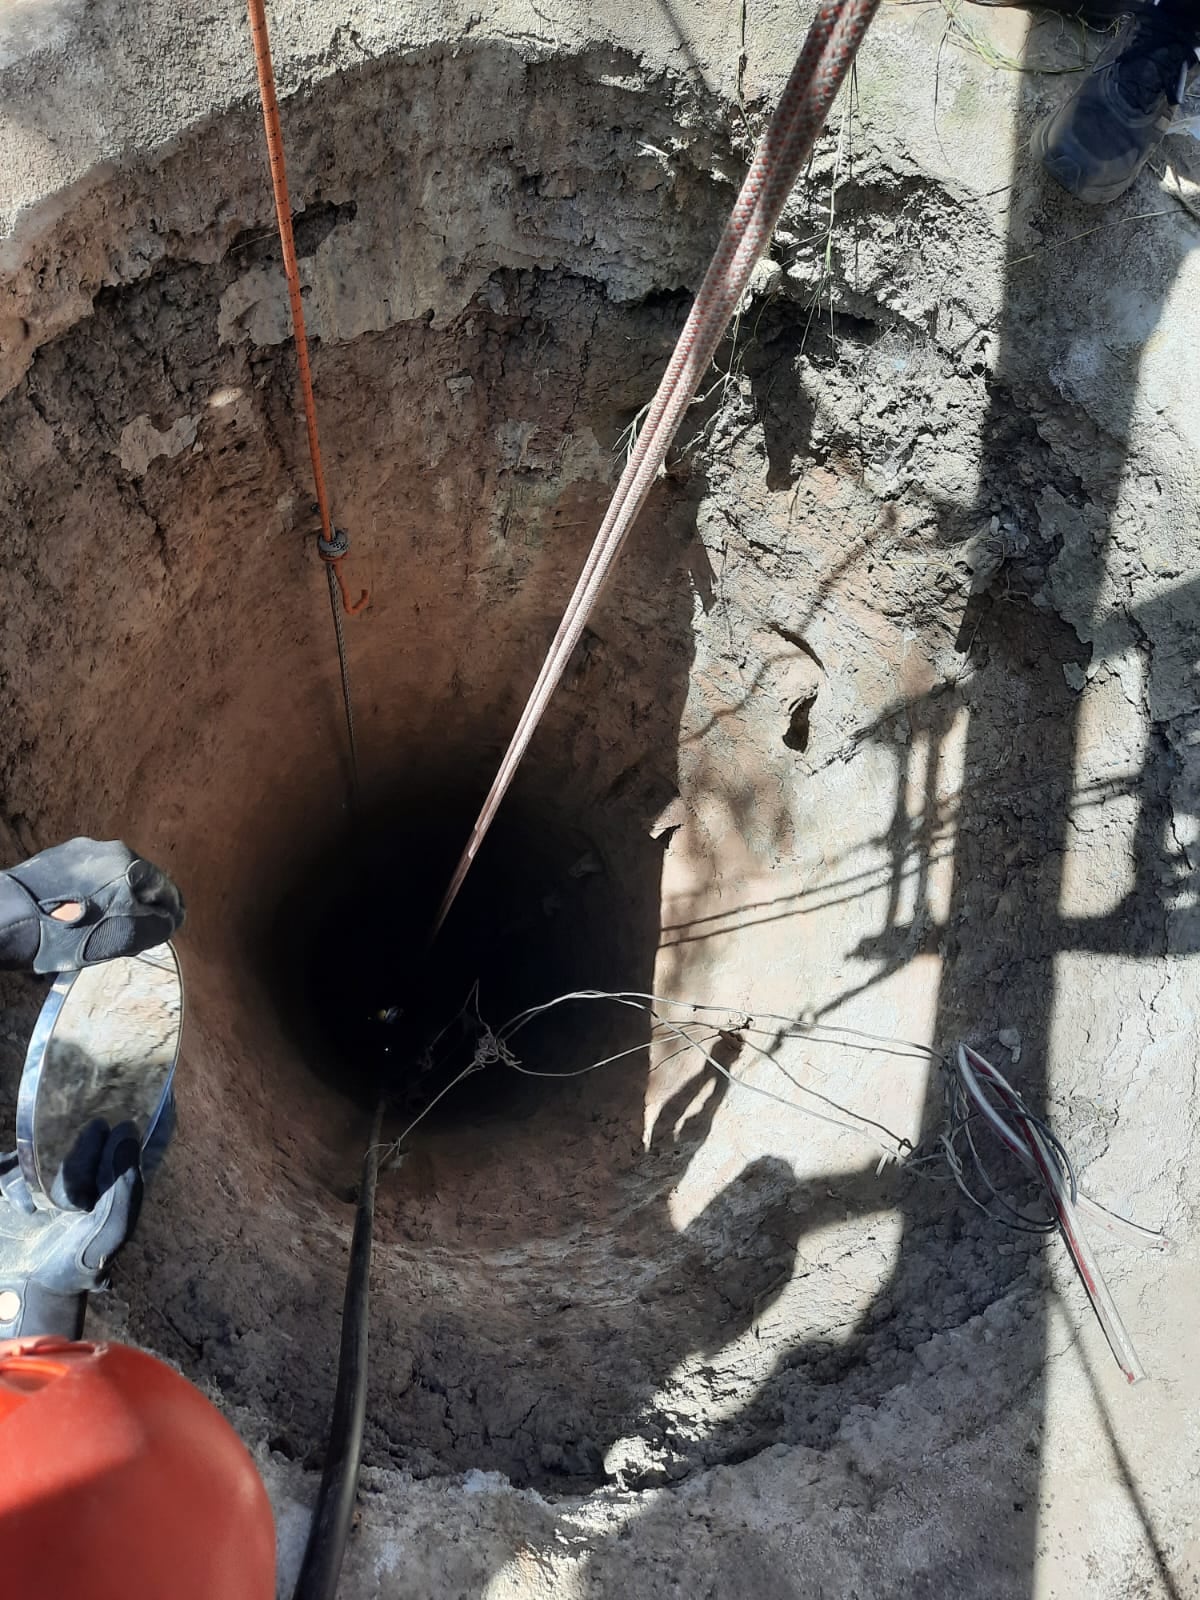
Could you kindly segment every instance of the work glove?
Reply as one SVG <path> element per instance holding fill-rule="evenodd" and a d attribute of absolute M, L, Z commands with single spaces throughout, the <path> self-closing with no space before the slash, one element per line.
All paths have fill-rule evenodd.
<path fill-rule="evenodd" d="M 69 1152 L 51 1190 L 52 1208 L 37 1207 L 20 1172 L 16 1153 L 0 1156 L 0 1339 L 20 1336 L 55 1335 L 72 1340 L 81 1337 L 88 1293 L 106 1287 L 110 1263 L 136 1227 L 143 1196 L 140 1142 L 136 1127 L 128 1121 L 112 1128 L 100 1118 L 85 1127 Z"/>
<path fill-rule="evenodd" d="M 0 874 L 0 968 L 30 970 L 41 974 L 71 971 L 121 956 L 134 955 L 168 940 L 183 921 L 184 907 L 178 889 L 162 871 L 117 841 L 102 842 L 81 836 L 46 850 Z M 50 913 L 74 902 L 82 909 L 70 922 L 56 919 Z"/>

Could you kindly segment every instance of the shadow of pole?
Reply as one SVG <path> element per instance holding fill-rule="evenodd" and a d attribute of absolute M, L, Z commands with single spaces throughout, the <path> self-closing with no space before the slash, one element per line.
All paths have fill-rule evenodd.
<path fill-rule="evenodd" d="M 1059 960 L 1069 950 L 1151 957 L 1166 949 L 1158 937 L 1163 798 L 1153 750 L 1133 786 L 1141 812 L 1134 845 L 1136 886 L 1114 915 L 1090 921 L 1071 917 L 1063 873 L 1086 734 L 1081 721 L 1083 695 L 1064 676 L 1091 624 L 1098 632 L 1106 605 L 1105 571 L 1130 435 L 1142 351 L 1105 355 L 1110 380 L 1103 426 L 1072 397 L 1070 381 L 1050 374 L 1070 367 L 1072 338 L 1088 338 L 1079 318 L 1055 322 L 1072 295 L 1102 314 L 1084 235 L 1090 224 L 1128 220 L 1143 207 L 1129 194 L 1107 219 L 1058 190 L 1019 140 L 1015 149 L 999 346 L 981 440 L 976 515 L 980 522 L 1012 512 L 1015 525 L 1036 527 L 1048 549 L 1047 572 L 1062 555 L 1065 535 L 1048 514 L 1046 492 L 1053 490 L 1090 529 L 1091 557 L 1071 570 L 1070 626 L 1048 607 L 1038 580 L 973 597 L 965 606 L 958 642 L 973 674 L 935 1036 L 942 1050 L 964 1037 L 993 1042 L 1001 1027 L 1018 1029 L 1022 1042 L 1019 1063 L 1007 1068 L 1032 1106 L 1044 1111 L 1053 1067 L 1049 1044 L 1060 986 Z M 1044 476 L 1030 488 L 1014 448 L 1014 418 L 1040 426 L 1039 415 L 1061 418 L 1077 438 L 1043 455 Z M 1045 1297 L 1026 1325 L 1028 1383 L 1020 1400 L 1028 1428 L 1038 1433 L 1045 1412 L 1046 1305 Z M 1145 258 L 1133 253 L 1121 263 L 1138 276 L 1122 287 L 1144 297 L 1151 329 L 1157 322 L 1176 267 L 1166 248 L 1154 282 L 1138 273 Z M 1167 1594 L 1177 1593 L 1135 1482 L 1105 1417 L 1120 1476 L 1140 1519 Z M 1038 780 L 1041 804 L 998 808 L 986 783 L 973 781 L 1003 764 L 1008 781 Z M 1030 1519 L 1005 1531 L 1025 1540 L 1024 1561 L 1033 1593 L 1037 1525 Z M 942 1118 L 941 1092 L 930 1092 L 925 1128 L 931 1133 Z M 1027 36 L 1025 66 L 1036 68 L 1036 23 Z M 1037 78 L 1025 78 L 1021 107 L 1038 97 Z M 1085 484 L 1079 464 L 1086 449 L 1093 449 L 1091 481 Z M 1029 1491 L 1036 1498 L 1041 1458 L 1032 1457 Z M 1030 233 L 1047 239 L 1046 252 L 1029 250 Z M 981 1526 L 996 1510 L 980 1504 Z"/>

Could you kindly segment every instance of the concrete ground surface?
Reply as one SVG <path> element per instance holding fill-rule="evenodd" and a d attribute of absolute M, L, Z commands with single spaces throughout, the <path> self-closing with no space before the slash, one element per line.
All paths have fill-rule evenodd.
<path fill-rule="evenodd" d="M 341 1592 L 348 1600 L 629 1596 L 1181 1597 L 1199 1593 L 1195 1021 L 1200 988 L 1200 607 L 1195 568 L 1200 260 L 1195 141 L 1173 136 L 1122 202 L 1092 212 L 1056 191 L 1028 152 L 1028 134 L 1103 41 L 1066 22 L 951 2 L 885 5 L 727 342 L 432 965 L 421 954 L 428 917 L 544 649 L 813 6 L 577 3 L 273 5 L 271 18 L 328 476 L 370 609 L 346 625 L 363 797 L 351 826 L 338 684 L 245 14 L 232 0 L 182 14 L 135 0 L 9 0 L 0 10 L 0 507 L 7 591 L 2 617 L 3 829 L 9 858 L 78 832 L 126 837 L 177 875 L 191 907 L 181 945 L 189 1007 L 177 1141 L 94 1327 L 159 1352 L 214 1396 L 255 1453 L 278 1513 L 281 1596 L 294 1582 L 322 1455 L 364 1113 L 357 1061 L 377 1005 L 407 1004 L 392 1136 L 432 1091 L 407 1065 L 476 981 L 487 1023 L 574 988 L 636 989 L 716 1007 L 709 1043 L 735 1084 L 630 1013 L 577 1005 L 520 1035 L 525 1065 L 566 1074 L 623 1048 L 624 1060 L 578 1078 L 530 1080 L 499 1065 L 465 1081 L 380 1182 L 365 1471 Z M 943 1068 L 903 1040 L 943 1053 L 963 1038 L 988 1053 L 1055 1128 L 1094 1198 L 1170 1235 L 1165 1253 L 1096 1244 L 1150 1378 L 1124 1385 L 1059 1242 L 1006 1229 L 962 1197 L 940 1160 L 881 1163 L 877 1137 L 937 1158 Z M 2 1088 L 11 1097 L 36 993 L 8 979 Z M 767 1014 L 824 1024 L 806 1037 L 750 1031 Z"/>

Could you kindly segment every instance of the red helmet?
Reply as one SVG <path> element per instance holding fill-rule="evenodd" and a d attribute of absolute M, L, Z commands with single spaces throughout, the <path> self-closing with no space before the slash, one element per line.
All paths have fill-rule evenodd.
<path fill-rule="evenodd" d="M 28 1338 L 0 1342 L 0 1564 L 6 1594 L 65 1600 L 275 1600 L 275 1540 L 269 1501 L 253 1462 L 232 1428 L 190 1382 L 153 1357 L 126 1346 Z"/>

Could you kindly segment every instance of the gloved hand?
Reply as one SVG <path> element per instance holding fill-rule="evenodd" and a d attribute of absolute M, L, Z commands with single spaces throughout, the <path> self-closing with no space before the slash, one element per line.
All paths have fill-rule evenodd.
<path fill-rule="evenodd" d="M 81 1336 L 88 1292 L 106 1287 L 109 1264 L 135 1228 L 144 1194 L 138 1130 L 128 1121 L 112 1129 L 99 1118 L 81 1132 L 52 1187 L 53 1210 L 36 1207 L 20 1172 L 16 1154 L 0 1156 L 0 1338 L 46 1334 L 77 1340 Z"/>
<path fill-rule="evenodd" d="M 117 841 L 101 842 L 83 836 L 46 850 L 0 874 L 0 967 L 46 973 L 74 970 L 120 956 L 136 954 L 167 940 L 182 923 L 184 912 L 180 893 L 164 872 Z"/>

